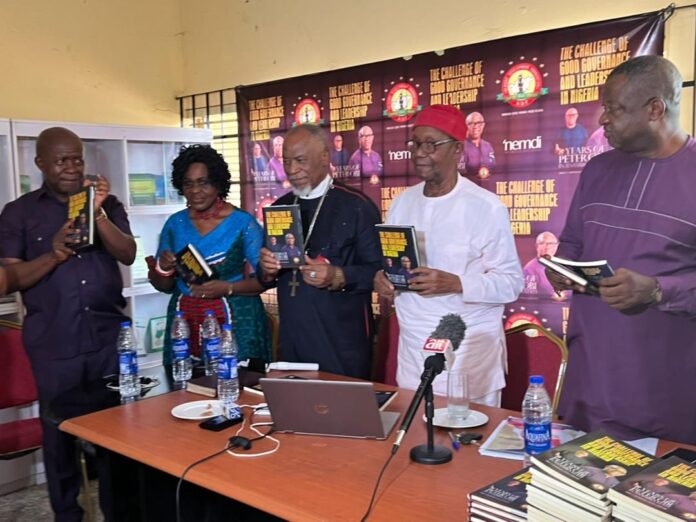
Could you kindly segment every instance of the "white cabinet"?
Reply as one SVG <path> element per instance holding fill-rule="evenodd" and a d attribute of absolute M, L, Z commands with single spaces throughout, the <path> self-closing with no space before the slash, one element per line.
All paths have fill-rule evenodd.
<path fill-rule="evenodd" d="M 0 119 L 0 210 L 7 203 L 13 199 L 16 192 L 15 187 L 15 179 L 12 173 L 12 158 L 11 135 L 10 122 L 6 119 Z M 9 295 L 11 296 L 0 297 L 0 319 L 8 319 L 12 320 L 16 319 L 19 306 L 16 295 Z"/>
<path fill-rule="evenodd" d="M 169 295 L 158 293 L 144 278 L 146 273 L 144 257 L 155 254 L 161 229 L 169 215 L 184 208 L 184 200 L 170 184 L 171 164 L 182 145 L 194 143 L 211 143 L 212 131 L 203 129 L 191 129 L 97 125 L 13 120 L 11 124 L 12 138 L 15 150 L 14 179 L 10 176 L 2 176 L 3 184 L 9 178 L 16 187 L 15 194 L 19 191 L 23 193 L 40 188 L 43 176 L 34 164 L 36 139 L 42 130 L 54 126 L 66 127 L 82 138 L 85 148 L 86 173 L 104 175 L 109 179 L 112 193 L 124 204 L 128 212 L 132 231 L 141 247 L 133 267 L 121 266 L 125 294 L 128 304 L 127 314 L 132 317 L 138 329 L 138 340 L 142 366 L 158 364 L 161 360 L 161 353 L 147 353 L 151 346 L 148 326 L 150 319 L 165 316 Z M 0 140 L 2 140 L 2 121 L 0 121 Z M 2 160 L 2 141 L 0 141 L 0 160 Z"/>

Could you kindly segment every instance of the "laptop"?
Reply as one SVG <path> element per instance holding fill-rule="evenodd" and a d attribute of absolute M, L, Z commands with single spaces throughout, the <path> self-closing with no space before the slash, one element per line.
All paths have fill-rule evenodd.
<path fill-rule="evenodd" d="M 276 431 L 304 434 L 361 438 L 386 439 L 401 415 L 397 412 L 379 412 L 373 384 L 368 382 L 331 381 L 303 379 L 264 378 L 260 380 Z"/>

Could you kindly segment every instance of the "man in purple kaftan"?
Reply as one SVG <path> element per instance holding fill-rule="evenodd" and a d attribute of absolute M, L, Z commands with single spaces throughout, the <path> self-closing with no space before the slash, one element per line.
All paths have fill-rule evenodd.
<path fill-rule="evenodd" d="M 679 127 L 680 74 L 670 62 L 659 56 L 641 56 L 619 65 L 608 78 L 601 97 L 604 110 L 599 121 L 613 150 L 595 157 L 584 168 L 560 239 L 559 256 L 577 260 L 607 259 L 616 274 L 600 281 L 600 298 L 587 295 L 564 278 L 546 272 L 556 289 L 575 289 L 567 336 L 570 358 L 559 410 L 565 421 L 587 431 L 603 428 L 619 438 L 630 439 L 651 436 L 696 444 L 696 262 L 696 206 L 693 193 L 696 186 L 696 142 Z"/>

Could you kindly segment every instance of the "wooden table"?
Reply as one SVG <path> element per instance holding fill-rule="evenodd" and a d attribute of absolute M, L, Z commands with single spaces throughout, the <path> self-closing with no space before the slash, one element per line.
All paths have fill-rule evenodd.
<path fill-rule="evenodd" d="M 390 452 L 401 419 L 387 441 L 365 440 L 286 434 L 276 434 L 281 441 L 280 450 L 269 456 L 254 458 L 238 458 L 225 454 L 192 468 L 185 480 L 287 520 L 360 520 L 367 508 L 376 479 Z M 64 421 L 61 429 L 102 447 L 174 476 L 180 476 L 189 464 L 223 448 L 237 427 L 215 433 L 199 429 L 197 421 L 175 419 L 170 412 L 175 405 L 205 398 L 183 391 L 171 393 Z M 521 462 L 480 456 L 476 446 L 463 446 L 448 464 L 430 466 L 413 463 L 409 458 L 410 447 L 426 442 L 425 424 L 418 414 L 398 452 L 385 473 L 369 520 L 464 520 L 467 512 L 467 493 L 523 467 Z M 486 413 L 490 419 L 487 425 L 471 430 L 482 432 L 485 438 L 507 415 L 519 415 L 519 412 L 474 405 L 474 409 Z M 405 412 L 412 398 L 413 392 L 401 390 L 388 410 Z M 451 447 L 446 430 L 435 429 L 435 443 Z M 239 404 L 252 404 L 262 401 L 260 396 L 242 392 Z M 273 442 L 264 440 L 253 443 L 252 453 L 272 449 Z M 677 445 L 661 441 L 658 455 Z M 307 378 L 321 378 L 317 372 L 303 372 Z M 436 397 L 436 406 L 444 406 L 444 399 Z"/>

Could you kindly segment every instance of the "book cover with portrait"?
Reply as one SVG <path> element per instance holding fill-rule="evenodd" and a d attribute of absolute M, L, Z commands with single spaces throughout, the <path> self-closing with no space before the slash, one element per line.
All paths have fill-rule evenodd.
<path fill-rule="evenodd" d="M 608 492 L 608 496 L 616 505 L 631 511 L 648 515 L 644 518 L 671 516 L 678 520 L 696 520 L 696 466 L 682 459 L 673 456 L 656 462 L 625 480 Z"/>
<path fill-rule="evenodd" d="M 531 457 L 532 464 L 550 476 L 594 498 L 605 499 L 608 490 L 629 476 L 645 468 L 655 461 L 654 457 L 621 441 L 616 440 L 602 431 L 595 431 L 540 454 Z"/>
<path fill-rule="evenodd" d="M 90 246 L 94 244 L 95 221 L 94 206 L 95 188 L 90 185 L 69 196 L 68 203 L 68 218 L 73 220 L 73 228 L 79 231 L 73 236 L 80 241 L 69 246 L 74 250 L 79 250 Z"/>
<path fill-rule="evenodd" d="M 403 290 L 408 290 L 408 282 L 413 277 L 412 270 L 420 266 L 419 252 L 415 228 L 410 225 L 393 225 L 377 224 L 375 226 L 378 232 L 382 254 L 382 265 L 386 276 L 396 289 Z"/>
<path fill-rule="evenodd" d="M 529 471 L 529 467 L 525 467 L 469 494 L 470 510 L 472 514 L 482 511 L 481 515 L 485 516 L 488 512 L 501 516 L 517 515 L 526 519 L 527 515 L 527 494 L 526 487 L 531 481 L 531 475 Z"/>
<path fill-rule="evenodd" d="M 304 264 L 304 241 L 302 229 L 302 223 L 299 205 L 278 205 L 276 206 L 268 206 L 263 208 L 265 237 L 265 246 L 272 252 L 283 268 L 296 268 Z"/>

